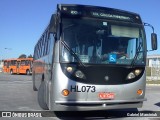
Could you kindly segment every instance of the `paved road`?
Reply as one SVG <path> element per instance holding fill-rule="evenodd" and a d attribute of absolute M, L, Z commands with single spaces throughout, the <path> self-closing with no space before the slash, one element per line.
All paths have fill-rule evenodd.
<path fill-rule="evenodd" d="M 0 111 L 42 111 L 37 102 L 37 92 L 36 92 L 32 90 L 32 83 L 31 76 L 21 75 L 12 75 L 0 73 Z M 127 111 L 131 111 L 130 110 L 134 112 L 141 111 L 151 111 L 149 112 L 156 111 L 160 111 L 160 86 L 147 86 L 146 92 L 146 96 L 148 100 L 145 102 L 143 107 L 138 109 L 127 109 Z M 99 114 L 102 116 L 107 114 L 108 111 L 101 111 L 97 112 L 94 112 L 86 113 L 91 115 Z M 61 119 L 65 119 L 58 114 L 58 117 L 47 118 L 52 120 L 54 119 L 58 120 Z M 117 119 L 122 119 L 111 114 L 111 118 Z M 131 118 L 123 117 L 123 119 L 129 120 Z M 82 116 L 80 115 L 84 113 L 76 113 L 77 115 Z M 16 118 L 11 118 L 9 119 L 14 119 L 16 120 Z M 138 118 L 141 119 L 145 119 L 143 116 L 143 118 Z M 53 113 L 49 113 L 50 116 Z M 73 115 L 73 113 L 72 113 L 68 115 Z M 40 118 L 42 120 L 46 118 L 44 118 Z M 31 118 L 34 119 L 38 119 L 36 118 Z M 125 110 L 121 110 L 119 111 L 123 111 Z M 149 118 L 145 118 L 147 119 L 151 119 Z M 26 119 L 28 118 L 23 118 Z M 67 118 L 70 119 L 72 118 Z M 91 119 L 93 118 L 88 118 Z"/>
<path fill-rule="evenodd" d="M 36 110 L 40 110 L 40 108 L 37 103 L 36 100 L 37 100 L 36 96 L 37 92 L 33 92 L 32 88 L 31 84 L 32 86 L 31 76 L 21 75 L 14 75 L 4 74 L 0 74 L 0 96 L 2 96 L 4 97 L 0 97 L 0 111 L 15 111 Z"/>

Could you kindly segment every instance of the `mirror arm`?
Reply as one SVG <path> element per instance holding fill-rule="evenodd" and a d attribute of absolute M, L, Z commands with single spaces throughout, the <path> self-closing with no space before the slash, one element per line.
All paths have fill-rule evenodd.
<path fill-rule="evenodd" d="M 150 52 L 155 50 L 147 50 L 147 52 Z"/>
<path fill-rule="evenodd" d="M 143 23 L 144 26 L 148 26 L 152 28 L 154 34 L 154 28 L 151 24 L 147 23 Z"/>

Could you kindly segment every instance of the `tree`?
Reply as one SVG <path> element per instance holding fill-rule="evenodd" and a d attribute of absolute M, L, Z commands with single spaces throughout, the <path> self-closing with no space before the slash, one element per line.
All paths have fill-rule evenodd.
<path fill-rule="evenodd" d="M 27 57 L 29 58 L 33 58 L 31 54 Z"/>
<path fill-rule="evenodd" d="M 21 58 L 25 58 L 28 57 L 24 54 L 22 54 L 18 57 Z"/>

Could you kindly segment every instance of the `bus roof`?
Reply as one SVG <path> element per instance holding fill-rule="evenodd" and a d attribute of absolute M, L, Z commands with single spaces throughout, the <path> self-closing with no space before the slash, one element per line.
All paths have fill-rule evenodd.
<path fill-rule="evenodd" d="M 33 60 L 33 58 L 16 58 L 19 60 Z"/>
<path fill-rule="evenodd" d="M 2 60 L 5 61 L 17 60 L 17 58 L 11 58 L 7 59 Z"/>
<path fill-rule="evenodd" d="M 3 61 L 7 61 L 18 60 L 33 60 L 33 58 L 11 58 L 7 59 L 3 60 Z"/>

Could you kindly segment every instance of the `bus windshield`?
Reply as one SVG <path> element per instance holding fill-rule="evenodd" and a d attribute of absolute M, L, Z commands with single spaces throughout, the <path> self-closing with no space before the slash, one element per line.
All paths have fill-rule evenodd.
<path fill-rule="evenodd" d="M 144 65 L 145 63 L 145 36 L 144 32 L 143 27 L 142 25 L 120 22 L 113 21 L 109 21 L 101 19 L 81 18 L 82 19 L 70 18 L 63 18 L 62 21 L 62 40 L 63 42 L 64 40 L 67 45 L 67 49 L 62 43 L 61 48 L 61 54 L 60 61 L 63 62 L 78 62 L 78 61 L 75 57 L 75 55 L 71 54 L 70 50 L 72 50 L 83 64 L 117 64 L 130 65 L 134 63 L 134 65 Z M 71 49 L 69 50 L 68 50 L 68 46 Z"/>

